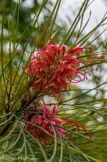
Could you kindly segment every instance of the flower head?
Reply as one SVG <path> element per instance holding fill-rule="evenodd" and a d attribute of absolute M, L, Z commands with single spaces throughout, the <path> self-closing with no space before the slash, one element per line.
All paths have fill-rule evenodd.
<path fill-rule="evenodd" d="M 78 131 L 81 127 L 90 137 L 91 138 L 92 138 L 88 131 L 85 128 L 82 124 L 75 120 L 71 120 L 69 119 L 63 120 L 59 118 L 55 118 L 55 117 L 58 113 L 58 107 L 54 105 L 53 109 L 51 110 L 53 111 L 50 111 L 48 106 L 46 105 L 40 105 L 42 106 L 38 107 L 38 112 L 41 113 L 42 113 L 42 115 L 36 114 L 34 114 L 32 118 L 31 118 L 29 122 L 31 122 L 28 124 L 26 125 L 25 129 L 29 131 L 30 131 L 30 132 L 34 137 L 43 142 L 44 139 L 47 138 L 49 140 L 54 138 L 54 130 L 53 128 L 54 126 L 57 130 L 57 131 L 55 130 L 56 137 L 59 138 L 62 136 L 63 136 L 67 134 L 63 128 L 67 125 L 74 126 L 76 126 L 78 129 Z M 30 114 L 24 119 L 27 120 L 29 116 L 30 115 L 32 114 Z M 44 128 L 48 133 L 44 132 L 43 130 Z M 35 125 L 35 126 L 31 124 L 29 124 L 31 123 L 36 124 Z M 42 127 L 43 129 L 41 129 Z M 52 126 L 53 124 L 53 127 Z M 45 141 L 44 142 L 45 144 Z"/>
<path fill-rule="evenodd" d="M 31 61 L 28 67 L 28 75 L 33 78 L 33 88 L 36 92 L 41 91 L 47 91 L 48 93 L 56 95 L 65 90 L 68 88 L 69 88 L 69 84 L 72 82 L 78 83 L 86 79 L 87 79 L 86 73 L 87 67 L 86 68 L 82 70 L 79 69 L 82 64 L 86 66 L 86 64 L 85 63 L 80 61 L 78 57 L 83 56 L 84 52 L 84 49 L 88 49 L 91 53 L 92 48 L 90 47 L 76 47 L 72 48 L 67 54 L 66 50 L 67 46 L 63 45 L 61 47 L 57 44 L 56 43 L 52 43 L 51 36 L 50 34 L 50 43 L 46 42 L 44 38 L 44 41 L 40 47 L 40 49 L 38 50 L 34 50 Z M 38 51 L 37 55 L 33 55 L 35 51 Z M 30 40 L 35 41 L 30 38 Z M 48 32 L 50 31 L 47 28 Z M 75 79 L 78 78 L 80 79 Z"/>
<path fill-rule="evenodd" d="M 87 49 L 90 50 L 91 53 L 92 49 L 91 47 L 74 47 L 74 48 L 70 50 L 69 54 L 70 54 L 74 55 L 78 57 L 82 56 L 84 52 L 83 53 L 83 49 Z"/>

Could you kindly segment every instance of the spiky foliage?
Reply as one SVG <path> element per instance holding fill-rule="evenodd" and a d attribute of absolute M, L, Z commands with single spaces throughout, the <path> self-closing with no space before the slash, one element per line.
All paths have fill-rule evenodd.
<path fill-rule="evenodd" d="M 103 43 L 103 50 L 100 50 L 101 40 L 97 49 L 92 43 L 96 40 L 98 40 L 101 34 L 100 33 L 90 41 L 89 40 L 95 33 L 100 26 L 104 25 L 106 18 L 105 14 L 103 18 L 96 27 L 95 27 L 85 35 L 83 32 L 89 21 L 90 15 L 84 26 L 83 23 L 84 15 L 91 2 L 90 0 L 85 0 L 82 4 L 68 31 L 64 32 L 66 28 L 58 27 L 56 24 L 56 20 L 59 8 L 60 8 L 61 0 L 57 0 L 51 12 L 51 14 L 46 17 L 45 26 L 44 28 L 40 22 L 40 15 L 49 2 L 45 0 L 40 5 L 34 1 L 37 5 L 38 9 L 33 19 L 28 24 L 23 22 L 23 31 L 21 27 L 20 20 L 21 10 L 23 13 L 22 7 L 19 0 L 15 5 L 13 17 L 11 20 L 7 11 L 11 13 L 8 7 L 9 5 L 7 1 L 2 1 L 1 16 L 1 34 L 0 71 L 0 128 L 0 153 L 1 159 L 7 159 L 9 161 L 13 157 L 14 160 L 19 160 L 27 161 L 25 160 L 44 161 L 66 161 L 100 161 L 96 159 L 102 160 L 102 157 L 97 155 L 105 137 L 101 136 L 102 132 L 106 135 L 105 117 L 106 119 L 106 99 L 104 98 L 105 92 L 103 86 L 107 84 L 107 81 L 103 82 L 101 73 L 96 75 L 97 68 L 102 71 L 103 65 L 106 61 L 106 57 L 100 57 L 107 54 L 104 48 L 107 45 Z M 64 44 L 69 48 L 67 49 L 68 57 L 73 54 L 72 51 L 77 45 L 81 49 L 85 48 L 90 45 L 91 45 L 93 49 L 91 53 L 85 51 L 84 56 L 79 54 L 78 59 L 83 63 L 81 67 L 77 66 L 79 72 L 87 66 L 92 76 L 92 79 L 86 82 L 87 86 L 90 82 L 95 83 L 93 88 L 82 89 L 76 84 L 69 84 L 68 88 L 65 89 L 65 97 L 61 91 L 60 95 L 46 96 L 51 94 L 41 90 L 37 91 L 33 88 L 34 82 L 33 74 L 29 75 L 27 71 L 27 67 L 30 67 L 34 50 L 40 50 L 39 44 L 42 45 L 43 37 L 48 44 L 50 37 L 50 33 L 52 41 L 57 43 L 58 51 Z M 50 111 L 39 110 L 42 104 L 52 107 L 51 106 L 56 104 L 59 108 L 59 113 L 55 113 L 57 109 L 51 109 L 52 114 L 50 116 Z M 43 141 L 36 137 L 35 133 L 31 132 L 30 128 L 44 132 Z M 6 37 L 4 29 L 7 29 L 9 46 L 9 51 L 5 51 L 4 48 Z M 34 118 L 39 119 L 48 124 L 50 130 L 46 129 L 40 124 L 34 120 Z M 46 85 L 49 87 L 52 73 L 47 80 Z M 93 138 L 91 139 L 86 135 L 86 131 L 90 132 Z M 35 42 L 29 45 L 29 40 L 33 37 Z M 58 114 L 57 115 L 57 122 L 52 115 Z M 87 126 L 87 130 L 80 124 L 81 123 Z M 25 51 L 30 49 L 30 56 Z M 19 53 L 18 51 L 18 47 L 23 51 Z M 67 122 L 69 123 L 67 127 L 63 125 Z M 94 96 L 89 93 L 91 92 L 95 92 Z M 99 123 L 98 119 L 103 120 L 103 122 Z M 79 127 L 84 128 L 78 132 Z M 79 26 L 79 31 L 74 30 Z M 48 27 L 51 32 L 46 32 Z M 49 50 L 46 46 L 45 53 Z M 35 32 L 35 28 L 39 33 Z M 22 65 L 26 63 L 26 67 Z M 75 32 L 77 35 L 75 38 Z M 62 125 L 58 124 L 62 122 Z M 64 133 L 61 133 L 62 129 Z M 100 141 L 98 138 L 100 135 Z M 95 153 L 94 151 L 99 150 Z M 63 33 L 62 37 L 61 31 Z M 101 148 L 104 149 L 105 146 Z"/>

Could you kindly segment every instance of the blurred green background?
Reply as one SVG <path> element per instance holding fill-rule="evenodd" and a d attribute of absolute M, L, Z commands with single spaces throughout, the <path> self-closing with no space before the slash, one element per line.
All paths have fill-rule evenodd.
<path fill-rule="evenodd" d="M 104 85 L 95 90 L 91 89 L 98 86 L 102 83 L 107 80 L 106 68 L 106 64 L 98 64 L 100 65 L 91 66 L 89 69 L 91 76 L 88 80 L 83 83 L 77 84 L 72 84 L 71 87 L 72 91 L 66 92 L 65 99 L 69 99 L 70 97 L 81 96 L 76 98 L 69 101 L 68 105 L 61 105 L 60 108 L 60 116 L 67 118 L 75 119 L 84 124 L 92 136 L 95 141 L 91 141 L 84 138 L 79 135 L 74 129 L 71 130 L 77 133 L 72 133 L 72 142 L 78 147 L 85 153 L 97 159 L 102 162 L 107 162 L 107 98 L 107 84 Z M 0 0 L 0 29 L 1 31 L 2 17 L 3 12 L 5 12 L 4 25 L 4 41 L 3 39 L 4 46 L 3 51 L 4 49 L 4 59 L 6 64 L 8 57 L 9 40 L 8 31 L 8 20 L 9 20 L 12 25 L 14 16 L 16 17 L 15 22 L 17 30 L 17 17 L 19 12 L 19 21 L 18 34 L 16 40 L 17 43 L 21 35 L 24 31 L 28 24 L 32 21 L 32 23 L 30 24 L 22 38 L 20 44 L 17 49 L 25 49 L 25 43 L 27 37 L 28 39 L 29 34 L 32 29 L 33 22 L 32 20 L 37 13 L 40 7 L 42 1 L 32 0 L 30 2 L 26 7 L 26 0 L 21 0 L 19 11 L 16 9 L 16 15 L 14 15 L 15 8 L 17 2 L 13 0 Z M 40 36 L 40 31 L 42 32 L 44 28 L 43 25 L 45 25 L 47 22 L 51 13 L 54 2 L 50 0 L 47 3 L 42 12 L 38 22 L 35 26 L 33 31 L 30 37 L 34 40 Z M 59 43 L 63 38 L 68 29 L 68 25 L 64 18 L 59 19 L 55 23 L 51 34 L 55 32 L 58 29 L 60 29 L 55 37 L 54 36 L 53 42 Z M 97 49 L 103 50 L 103 51 L 107 50 L 107 42 L 101 37 L 96 40 L 95 42 L 90 45 L 97 51 Z M 71 36 L 70 41 L 65 43 L 69 47 L 71 46 L 77 37 L 78 33 L 78 27 Z M 71 17 L 65 15 L 67 20 L 71 23 L 73 22 L 72 16 L 73 17 L 79 8 L 71 8 Z M 17 61 L 20 56 L 19 52 L 14 60 L 14 65 L 17 69 Z M 29 41 L 27 48 L 27 50 L 31 50 L 33 42 Z M 10 31 L 11 39 L 13 39 L 13 35 L 12 31 L 13 29 L 11 24 Z M 83 95 L 87 90 L 91 90 L 91 92 Z M 46 38 L 49 36 L 45 32 L 44 37 Z M 105 0 L 103 5 L 107 6 L 107 2 Z M 52 24 L 52 21 L 49 22 L 49 29 Z M 27 58 L 23 58 L 22 62 L 25 63 L 26 59 Z M 96 36 L 100 31 L 96 31 L 95 36 Z M 81 161 L 85 161 L 81 158 L 80 156 Z M 85 35 L 84 32 L 81 36 Z M 87 40 L 87 44 L 88 42 L 91 40 Z M 11 46 L 15 46 L 12 43 Z M 61 111 L 62 109 L 66 111 Z M 0 38 L 1 40 L 1 35 Z"/>

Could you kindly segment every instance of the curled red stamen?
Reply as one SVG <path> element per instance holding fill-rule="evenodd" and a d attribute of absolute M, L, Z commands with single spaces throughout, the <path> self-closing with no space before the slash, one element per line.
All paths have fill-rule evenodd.
<path fill-rule="evenodd" d="M 41 50 L 41 45 L 37 42 L 31 38 L 26 38 L 26 40 L 30 40 L 39 45 L 39 46 Z"/>
<path fill-rule="evenodd" d="M 17 53 L 22 52 L 24 52 L 31 53 L 31 52 L 24 50 L 18 50 Z"/>

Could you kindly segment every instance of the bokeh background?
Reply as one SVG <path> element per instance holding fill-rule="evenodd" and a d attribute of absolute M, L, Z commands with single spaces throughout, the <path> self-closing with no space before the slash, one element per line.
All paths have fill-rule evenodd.
<path fill-rule="evenodd" d="M 97 159 L 102 162 L 107 162 L 107 83 L 103 85 L 98 88 L 93 90 L 93 88 L 98 86 L 107 81 L 107 63 L 102 63 L 97 65 L 96 65 L 89 68 L 89 72 L 91 73 L 91 77 L 83 83 L 73 84 L 71 86 L 72 91 L 66 92 L 65 99 L 68 99 L 75 96 L 81 96 L 73 99 L 67 103 L 70 105 L 64 105 L 60 106 L 60 115 L 68 118 L 72 118 L 77 120 L 86 126 L 93 137 L 93 141 L 85 139 L 76 132 L 75 134 L 72 134 L 72 142 L 78 147 L 85 153 Z M 53 42 L 59 43 L 63 38 L 73 21 L 83 1 L 84 0 L 62 0 L 61 4 L 56 21 L 54 25 L 53 32 L 60 28 L 57 34 L 54 38 Z M 18 34 L 16 40 L 17 43 L 20 37 L 23 32 L 28 24 L 33 20 L 36 13 L 37 13 L 40 6 L 43 0 L 21 0 L 20 4 L 19 17 L 19 23 Z M 3 46 L 4 52 L 5 60 L 8 60 L 9 48 L 8 24 L 7 18 L 12 23 L 13 21 L 15 6 L 17 2 L 16 0 L 0 0 L 0 31 L 1 27 L 2 20 L 1 22 L 2 13 L 5 11 L 7 19 L 5 17 L 4 24 L 4 48 Z M 103 17 L 107 9 L 107 0 L 95 0 L 89 7 L 84 17 L 84 23 L 86 22 L 91 9 L 92 13 L 89 23 L 85 29 L 81 37 L 91 30 Z M 43 31 L 43 25 L 45 25 L 51 13 L 53 7 L 56 1 L 52 0 L 49 0 L 40 15 L 38 20 L 38 24 L 36 24 L 31 36 L 34 40 L 39 37 L 39 30 Z M 89 42 L 101 32 L 105 30 L 105 32 L 96 40 L 89 45 L 96 51 L 107 51 L 107 35 L 106 26 L 101 26 L 103 27 L 99 28 L 89 40 L 87 40 L 86 44 Z M 30 37 L 28 32 L 32 30 L 33 21 L 26 31 L 22 38 L 20 43 L 17 48 L 17 50 L 24 49 L 25 45 L 26 38 Z M 79 26 L 77 26 L 69 41 L 65 43 L 69 48 L 73 44 L 78 34 Z M 14 65 L 17 69 L 17 61 L 21 55 L 19 53 L 14 60 Z M 32 46 L 32 42 L 28 42 L 27 50 L 31 50 Z M 45 97 L 45 100 L 48 100 L 48 102 L 53 99 Z M 90 89 L 90 92 L 86 94 L 82 95 L 82 94 Z M 25 63 L 26 59 L 27 58 L 23 58 L 22 63 Z M 105 52 L 101 52 L 103 53 L 105 58 L 107 58 Z M 62 106 L 65 111 L 61 111 Z M 17 18 L 18 10 L 15 16 Z M 12 26 L 11 28 L 11 36 L 12 34 Z M 47 37 L 46 32 L 44 37 Z M 51 21 L 49 27 L 49 29 L 51 25 Z M 75 132 L 75 129 L 71 131 Z M 13 44 L 10 45 L 13 46 Z"/>

